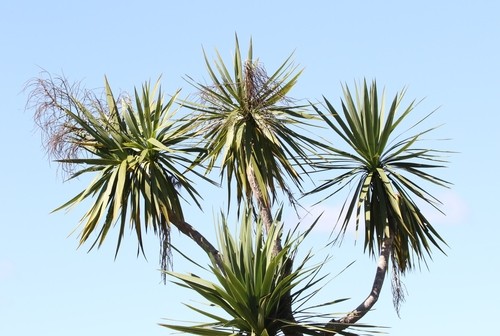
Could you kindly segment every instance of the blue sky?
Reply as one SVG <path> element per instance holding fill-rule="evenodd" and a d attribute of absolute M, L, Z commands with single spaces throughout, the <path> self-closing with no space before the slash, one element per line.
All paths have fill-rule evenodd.
<path fill-rule="evenodd" d="M 225 59 L 230 60 L 237 32 L 243 49 L 251 36 L 254 42 L 254 52 L 270 72 L 293 51 L 295 62 L 304 67 L 304 72 L 292 93 L 294 97 L 318 100 L 324 95 L 335 102 L 341 94 L 341 83 L 374 78 L 391 96 L 405 85 L 410 99 L 425 99 L 414 112 L 423 115 L 440 106 L 431 121 L 431 125 L 444 124 L 436 133 L 437 137 L 452 138 L 445 147 L 456 152 L 443 176 L 455 185 L 449 190 L 434 190 L 443 203 L 447 217 L 431 213 L 435 225 L 449 245 L 446 256 L 436 253 L 428 269 L 408 274 L 404 281 L 409 292 L 399 320 L 392 307 L 389 285 L 385 289 L 375 311 L 365 317 L 364 322 L 388 326 L 389 335 L 439 335 L 492 334 L 497 314 L 499 269 L 497 243 L 500 233 L 496 211 L 495 193 L 500 186 L 496 173 L 500 142 L 498 100 L 500 92 L 500 4 L 496 1 L 249 1 L 245 2 L 229 1 L 25 1 L 2 1 L 0 5 L 0 22 L 2 119 L 0 134 L 3 151 L 0 175 L 4 177 L 0 205 L 0 335 L 165 335 L 171 332 L 156 325 L 164 318 L 196 320 L 181 304 L 198 298 L 169 284 L 161 285 L 157 264 L 157 241 L 148 237 L 147 260 L 136 258 L 135 242 L 131 235 L 115 261 L 113 240 L 98 251 L 87 252 L 87 246 L 77 249 L 77 235 L 69 236 L 85 209 L 80 208 L 68 213 L 49 214 L 52 210 L 84 187 L 85 180 L 63 184 L 56 164 L 48 162 L 32 120 L 32 110 L 25 111 L 27 93 L 22 91 L 26 81 L 39 75 L 42 69 L 56 75 L 64 74 L 70 81 L 81 81 L 86 88 L 102 88 L 103 75 L 107 75 L 114 89 L 127 91 L 161 75 L 164 90 L 170 93 L 181 87 L 186 96 L 191 90 L 182 78 L 187 74 L 201 81 L 207 78 L 203 61 L 202 46 L 211 57 L 216 47 Z M 338 312 L 351 310 L 368 292 L 374 270 L 374 261 L 362 254 L 362 244 L 355 245 L 352 236 L 341 247 L 328 250 L 334 256 L 329 269 L 334 275 L 352 260 L 357 262 L 329 285 L 322 295 L 329 299 L 352 297 Z M 208 197 L 204 214 L 193 210 L 190 221 L 197 224 L 207 236 L 214 236 L 213 214 L 220 205 L 217 197 Z M 343 198 L 332 198 L 320 205 L 331 218 L 335 217 Z M 177 257 L 173 267 L 180 272 L 194 271 L 190 264 Z M 174 232 L 174 242 L 190 251 L 197 247 Z M 327 231 L 322 228 L 312 238 L 311 245 L 320 246 Z"/>

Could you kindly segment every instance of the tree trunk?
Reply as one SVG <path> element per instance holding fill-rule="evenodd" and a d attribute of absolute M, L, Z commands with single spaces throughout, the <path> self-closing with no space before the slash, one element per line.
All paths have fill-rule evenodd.
<path fill-rule="evenodd" d="M 371 291 L 365 300 L 355 309 L 339 320 L 332 319 L 325 327 L 330 330 L 336 331 L 334 332 L 325 332 L 324 335 L 327 336 L 332 335 L 347 328 L 358 321 L 367 314 L 378 300 L 387 273 L 389 260 L 392 249 L 393 238 L 386 237 L 383 240 L 381 245 L 379 259 L 378 258 L 377 268 Z"/>
<path fill-rule="evenodd" d="M 266 190 L 261 190 L 257 182 L 254 170 L 251 166 L 247 166 L 247 177 L 253 196 L 257 203 L 259 213 L 262 221 L 267 232 L 269 232 L 274 224 L 271 211 L 270 201 L 266 202 L 263 193 L 268 191 Z M 279 236 L 274 243 L 273 250 L 273 255 L 276 255 L 282 250 L 281 239 Z"/>

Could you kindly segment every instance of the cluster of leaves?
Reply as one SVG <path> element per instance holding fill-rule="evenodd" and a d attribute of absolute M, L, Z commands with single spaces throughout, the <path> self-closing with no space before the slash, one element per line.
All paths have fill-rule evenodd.
<path fill-rule="evenodd" d="M 360 91 L 357 87 L 355 99 L 346 85 L 344 89 L 345 101 L 342 101 L 342 113 L 338 112 L 325 97 L 326 114 L 316 106 L 312 106 L 332 131 L 344 141 L 352 151 L 344 151 L 331 147 L 331 154 L 315 163 L 316 168 L 327 171 L 342 170 L 341 174 L 325 181 L 308 194 L 334 189 L 327 197 L 331 196 L 354 181 L 355 187 L 351 198 L 346 200 L 344 220 L 341 224 L 340 235 L 345 234 L 351 218 L 355 215 L 356 230 L 358 230 L 362 211 L 364 216 L 365 249 L 372 255 L 378 253 L 384 237 L 394 237 L 394 255 L 399 269 L 403 272 L 413 268 L 418 261 L 425 260 L 425 254 L 431 254 L 431 244 L 443 251 L 438 243 L 444 241 L 421 212 L 412 195 L 438 209 L 439 201 L 408 176 L 413 175 L 427 182 L 446 187 L 447 182 L 424 171 L 433 168 L 443 168 L 445 162 L 441 157 L 443 153 L 435 149 L 414 148 L 418 141 L 434 128 L 428 129 L 395 142 L 391 142 L 398 135 L 393 133 L 414 108 L 414 101 L 400 113 L 399 108 L 405 92 L 396 94 L 386 114 L 383 94 L 380 103 L 375 80 L 369 87 L 365 81 Z M 428 115 L 416 123 L 418 124 L 426 119 Z"/>
<path fill-rule="evenodd" d="M 292 331 L 312 335 L 318 335 L 335 330 L 326 328 L 324 323 L 318 323 L 318 317 L 331 318 L 334 314 L 319 314 L 310 312 L 315 308 L 323 308 L 346 300 L 342 299 L 303 308 L 306 303 L 319 292 L 320 284 L 328 275 L 319 275 L 328 258 L 312 266 L 307 266 L 312 258 L 312 253 L 307 253 L 299 263 L 296 259 L 299 246 L 311 231 L 317 221 L 313 223 L 309 229 L 295 237 L 291 231 L 284 240 L 283 249 L 276 255 L 272 254 L 273 242 L 284 233 L 282 225 L 279 221 L 266 235 L 261 220 L 255 222 L 252 213 L 247 210 L 242 217 L 238 235 L 234 235 L 230 230 L 226 218 L 222 215 L 220 230 L 218 235 L 220 251 L 223 256 L 223 265 L 222 269 L 213 259 L 210 271 L 215 277 L 215 281 L 211 281 L 197 275 L 169 272 L 177 284 L 195 291 L 209 303 L 226 313 L 225 317 L 191 305 L 186 306 L 213 321 L 194 325 L 162 324 L 162 326 L 178 331 L 205 336 L 228 336 L 236 333 L 244 335 L 276 335 L 280 330 L 288 333 Z M 294 320 L 282 319 L 282 311 L 288 308 L 282 303 L 288 292 L 295 308 L 293 314 Z M 373 327 L 366 325 L 358 325 L 358 327 Z M 295 262 L 295 269 L 289 269 Z"/>
<path fill-rule="evenodd" d="M 205 53 L 205 61 L 211 81 L 211 85 L 204 85 L 190 79 L 191 84 L 199 91 L 200 102 L 184 102 L 184 106 L 194 111 L 193 117 L 202 136 L 205 150 L 201 158 L 207 161 L 207 172 L 211 171 L 214 167 L 219 167 L 221 176 L 227 176 L 228 203 L 230 203 L 233 178 L 236 183 L 236 200 L 239 205 L 243 198 L 250 199 L 253 192 L 247 171 L 251 170 L 254 174 L 265 205 L 270 206 L 271 199 L 276 199 L 276 192 L 279 188 L 286 193 L 293 202 L 293 194 L 288 185 L 289 180 L 297 187 L 301 186 L 301 173 L 305 175 L 306 171 L 304 164 L 315 153 L 315 149 L 321 143 L 297 130 L 309 125 L 309 121 L 315 118 L 308 110 L 306 105 L 295 104 L 287 95 L 295 85 L 301 73 L 291 62 L 291 56 L 286 59 L 273 74 L 268 75 L 259 61 L 253 58 L 253 51 L 251 42 L 246 61 L 242 58 L 237 38 L 233 71 L 229 71 L 219 53 L 213 67 Z"/>
<path fill-rule="evenodd" d="M 104 242 L 111 227 L 118 222 L 119 230 L 116 253 L 118 253 L 127 225 L 135 231 L 138 242 L 138 250 L 144 253 L 143 240 L 143 231 L 151 230 L 160 237 L 161 263 L 165 268 L 170 254 L 170 224 L 184 221 L 180 189 L 199 207 L 199 195 L 194 185 L 185 173 L 193 162 L 187 156 L 204 151 L 192 141 L 195 132 L 185 123 L 177 122 L 174 118 L 175 113 L 174 106 L 178 93 L 165 101 L 158 81 L 153 87 L 147 82 L 140 91 L 135 89 L 133 100 L 123 94 L 116 100 L 106 78 L 105 81 L 105 99 L 101 100 L 87 92 L 82 93 L 84 97 L 92 97 L 90 105 L 78 97 L 78 92 L 63 79 L 54 80 L 50 78 L 35 82 L 37 90 L 32 92 L 32 99 L 38 98 L 37 122 L 45 124 L 44 128 L 48 133 L 50 149 L 60 163 L 84 168 L 77 170 L 71 169 L 71 180 L 90 172 L 96 176 L 85 189 L 55 210 L 68 209 L 81 203 L 88 198 L 93 199 L 90 208 L 81 219 L 80 245 L 90 239 L 95 234 L 94 243 L 89 247 L 99 246 Z M 203 175 L 197 175 L 207 180 Z"/>

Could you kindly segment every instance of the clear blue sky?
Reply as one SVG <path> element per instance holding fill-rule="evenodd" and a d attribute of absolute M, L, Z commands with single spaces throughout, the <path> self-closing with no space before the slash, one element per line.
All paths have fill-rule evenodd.
<path fill-rule="evenodd" d="M 496 1 L 245 1 L 34 1 L 13 0 L 0 3 L 0 94 L 2 98 L 0 133 L 2 148 L 0 175 L 4 178 L 0 192 L 0 335 L 86 336 L 91 335 L 165 335 L 171 332 L 156 325 L 164 318 L 195 319 L 181 304 L 198 298 L 169 284 L 162 286 L 157 268 L 157 242 L 152 236 L 147 245 L 148 262 L 135 256 L 135 241 L 129 238 L 115 262 L 113 240 L 100 250 L 87 253 L 86 247 L 77 249 L 76 235 L 68 237 L 85 208 L 66 213 L 48 213 L 82 188 L 84 180 L 63 184 L 56 165 L 48 162 L 33 125 L 31 111 L 25 111 L 26 93 L 22 91 L 24 84 L 43 69 L 53 74 L 61 74 L 90 88 L 101 88 L 103 76 L 107 75 L 114 89 L 130 91 L 145 80 L 155 80 L 161 73 L 164 90 L 170 92 L 182 87 L 187 95 L 191 89 L 181 78 L 187 74 L 202 81 L 206 76 L 202 55 L 202 45 L 211 56 L 215 47 L 229 61 L 234 45 L 234 32 L 238 33 L 243 49 L 251 36 L 254 42 L 254 52 L 270 71 L 294 50 L 294 60 L 306 69 L 293 93 L 294 97 L 319 100 L 323 94 L 335 102 L 341 93 L 340 83 L 374 77 L 390 96 L 407 84 L 409 98 L 426 98 L 416 111 L 422 115 L 440 106 L 431 124 L 445 124 L 436 135 L 452 138 L 447 148 L 458 152 L 442 175 L 455 185 L 449 190 L 435 190 L 443 201 L 447 217 L 432 215 L 435 225 L 450 245 L 446 256 L 437 254 L 427 270 L 411 273 L 404 280 L 409 292 L 399 319 L 392 308 L 389 285 L 384 291 L 375 311 L 366 317 L 365 322 L 388 326 L 391 336 L 493 334 L 499 310 L 498 224 L 496 194 L 500 186 L 496 170 L 499 164 L 500 29 L 500 3 Z M 354 266 L 331 283 L 322 295 L 328 299 L 352 297 L 346 304 L 338 307 L 339 312 L 351 310 L 367 293 L 372 281 L 374 263 L 351 238 L 340 248 L 332 249 L 331 273 L 336 274 L 351 260 L 357 260 Z M 212 197 L 203 215 L 194 211 L 190 220 L 210 237 L 214 229 L 212 212 L 219 208 Z M 333 217 L 342 200 L 333 198 L 321 205 Z M 175 270 L 182 273 L 194 269 L 178 257 L 174 262 Z M 191 243 L 174 233 L 174 243 L 195 251 Z M 313 237 L 320 246 L 324 231 Z"/>

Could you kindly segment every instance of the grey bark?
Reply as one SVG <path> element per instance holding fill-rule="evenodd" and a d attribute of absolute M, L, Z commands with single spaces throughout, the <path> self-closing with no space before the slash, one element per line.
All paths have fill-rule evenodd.
<path fill-rule="evenodd" d="M 269 232 L 274 224 L 272 216 L 270 204 L 266 202 L 262 192 L 267 192 L 261 190 L 256 179 L 255 173 L 252 167 L 248 165 L 247 170 L 247 177 L 253 196 L 257 202 L 258 210 L 267 233 Z M 273 255 L 277 255 L 282 249 L 281 241 L 280 237 L 278 237 L 273 247 Z"/>
<path fill-rule="evenodd" d="M 378 259 L 376 272 L 371 290 L 369 294 L 363 302 L 357 307 L 339 320 L 332 319 L 324 328 L 338 332 L 347 328 L 358 321 L 370 311 L 378 300 L 384 283 L 385 277 L 387 273 L 390 255 L 391 255 L 392 249 L 393 238 L 387 237 L 383 239 L 380 250 L 380 254 Z M 325 332 L 323 336 L 330 336 L 335 334 L 335 332 Z"/>
<path fill-rule="evenodd" d="M 184 234 L 190 238 L 200 246 L 205 252 L 213 257 L 216 263 L 220 270 L 224 272 L 222 260 L 220 252 L 200 233 L 193 226 L 188 223 L 184 221 L 176 221 L 171 223 L 176 227 Z"/>

